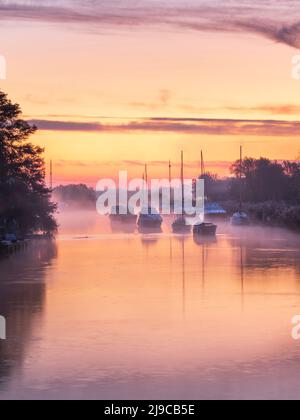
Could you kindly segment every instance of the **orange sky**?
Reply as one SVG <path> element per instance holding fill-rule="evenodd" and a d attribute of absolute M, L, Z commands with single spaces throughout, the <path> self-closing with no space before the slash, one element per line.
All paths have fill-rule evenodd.
<path fill-rule="evenodd" d="M 184 150 L 187 163 L 186 175 L 195 176 L 199 171 L 200 149 L 204 150 L 207 168 L 222 175 L 228 173 L 228 163 L 238 157 L 240 143 L 244 145 L 245 153 L 257 157 L 264 155 L 274 159 L 296 159 L 300 153 L 299 105 L 300 82 L 291 79 L 292 57 L 300 51 L 288 42 L 275 42 L 271 32 L 263 36 L 259 31 L 221 30 L 224 26 L 202 30 L 193 30 L 160 24 L 154 27 L 143 24 L 126 26 L 116 23 L 104 24 L 95 31 L 81 21 L 70 24 L 61 12 L 60 20 L 41 14 L 38 19 L 32 11 L 20 7 L 11 12 L 9 7 L 3 10 L 0 32 L 0 52 L 7 60 L 7 81 L 1 81 L 1 89 L 8 93 L 11 99 L 20 103 L 28 120 L 38 120 L 41 129 L 33 140 L 46 148 L 46 160 L 54 159 L 55 183 L 82 182 L 93 184 L 101 177 L 115 177 L 119 169 L 128 169 L 132 176 L 141 176 L 144 162 L 149 162 L 149 171 L 152 176 L 167 176 L 168 170 L 166 163 L 170 158 L 174 163 L 180 159 L 180 150 Z M 227 123 L 227 120 L 245 120 L 241 128 L 234 123 Z M 291 121 L 289 125 L 278 124 L 278 120 Z M 263 120 L 263 128 L 257 128 L 257 120 Z M 214 6 L 217 11 L 221 0 L 216 0 Z M 249 125 L 248 120 L 255 120 L 255 126 Z M 161 2 L 153 1 L 153 9 Z M 97 13 L 101 12 L 101 1 L 98 5 Z M 174 173 L 180 169 L 174 166 Z M 108 7 L 104 1 L 103 8 Z"/>

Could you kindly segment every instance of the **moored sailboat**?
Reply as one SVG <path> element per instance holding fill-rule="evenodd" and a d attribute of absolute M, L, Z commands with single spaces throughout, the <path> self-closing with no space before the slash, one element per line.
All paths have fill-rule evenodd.
<path fill-rule="evenodd" d="M 204 221 L 203 223 L 197 224 L 193 227 L 193 232 L 194 236 L 213 237 L 215 237 L 217 232 L 217 225 L 213 223 L 208 223 Z M 204 162 L 203 151 L 201 151 L 201 177 L 203 180 L 205 173 L 204 166 Z M 206 214 L 204 214 L 205 218 Z"/>
<path fill-rule="evenodd" d="M 138 217 L 138 221 L 137 223 L 139 228 L 142 229 L 161 229 L 161 226 L 163 222 L 163 219 L 159 212 L 155 209 L 148 205 L 143 207 Z M 148 182 L 148 170 L 147 165 L 145 165 L 145 169 L 144 180 L 146 186 L 146 190 L 147 190 Z"/>
<path fill-rule="evenodd" d="M 128 207 L 117 205 L 111 209 L 109 216 L 112 223 L 113 222 L 128 223 L 133 224 L 131 223 L 136 223 L 137 217 L 137 215 L 133 214 L 129 211 Z"/>
<path fill-rule="evenodd" d="M 141 229 L 151 229 L 160 230 L 163 222 L 162 216 L 154 209 L 150 207 L 142 209 L 142 210 L 138 218 L 138 227 Z"/>
<path fill-rule="evenodd" d="M 184 186 L 184 159 L 183 150 L 181 153 L 181 187 L 182 191 L 181 194 L 182 202 L 181 209 L 182 213 L 176 219 L 172 224 L 172 229 L 174 233 L 187 233 L 191 232 L 191 226 L 188 222 L 185 215 L 185 207 Z"/>
<path fill-rule="evenodd" d="M 195 225 L 193 231 L 194 235 L 208 236 L 212 236 L 215 237 L 217 232 L 217 225 L 216 225 L 212 223 L 200 223 L 202 224 Z"/>

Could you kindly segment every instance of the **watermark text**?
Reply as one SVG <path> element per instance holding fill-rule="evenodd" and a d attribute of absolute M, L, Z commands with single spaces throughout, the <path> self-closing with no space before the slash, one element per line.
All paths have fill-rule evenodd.
<path fill-rule="evenodd" d="M 2 316 L 0 314 L 0 340 L 6 340 L 6 319 Z"/>
<path fill-rule="evenodd" d="M 300 340 L 300 315 L 297 315 L 293 317 L 292 322 L 293 327 L 292 330 L 292 338 L 295 340 Z"/>
<path fill-rule="evenodd" d="M 0 54 L 0 80 L 6 80 L 6 60 L 4 56 Z"/>
<path fill-rule="evenodd" d="M 183 183 L 180 179 L 174 179 L 170 181 L 166 179 L 152 179 L 149 183 L 142 179 L 135 178 L 129 181 L 127 171 L 120 171 L 118 183 L 112 179 L 102 179 L 97 183 L 96 190 L 98 194 L 97 205 L 97 212 L 101 215 L 108 215 L 113 214 L 126 215 L 128 214 L 135 215 L 139 213 L 146 214 L 156 214 L 158 210 L 162 215 L 168 215 L 173 214 L 186 216 L 187 223 L 193 225 L 202 223 L 204 219 L 204 180 L 200 179 L 195 180 L 189 179 L 185 179 Z"/>

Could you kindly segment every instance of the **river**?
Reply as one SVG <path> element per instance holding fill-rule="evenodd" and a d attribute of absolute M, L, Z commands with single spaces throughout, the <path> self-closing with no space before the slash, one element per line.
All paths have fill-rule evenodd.
<path fill-rule="evenodd" d="M 0 262 L 0 314 L 7 319 L 7 340 L 0 342 L 0 399 L 251 399 L 300 398 L 300 342 L 291 339 L 292 318 L 300 313 L 300 236 L 284 230 L 268 228 L 234 228 L 224 223 L 219 226 L 219 234 L 215 241 L 197 241 L 191 236 L 185 237 L 171 235 L 167 220 L 163 233 L 141 234 L 130 228 L 112 227 L 107 219 L 98 217 L 91 212 L 60 215 L 60 232 L 56 242 L 39 242 L 31 244 L 27 250 Z"/>

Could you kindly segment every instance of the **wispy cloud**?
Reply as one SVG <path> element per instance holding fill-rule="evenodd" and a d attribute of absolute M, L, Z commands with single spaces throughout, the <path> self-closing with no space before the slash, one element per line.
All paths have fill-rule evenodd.
<path fill-rule="evenodd" d="M 130 160 L 108 161 L 89 161 L 73 160 L 61 159 L 53 162 L 53 163 L 56 168 L 60 168 L 73 167 L 81 169 L 102 168 L 113 168 L 117 167 L 121 169 L 135 167 L 143 169 L 145 165 L 145 161 L 139 160 Z M 227 170 L 233 162 L 227 161 L 206 161 L 206 169 L 218 171 L 223 170 Z M 168 168 L 169 162 L 170 161 L 163 160 L 147 161 L 148 166 L 162 169 L 164 168 Z M 200 155 L 198 160 L 185 162 L 185 169 L 195 170 L 200 169 Z M 172 167 L 180 169 L 181 164 L 178 160 L 177 162 L 172 162 Z"/>
<path fill-rule="evenodd" d="M 193 118 L 148 118 L 122 122 L 81 122 L 65 121 L 43 120 L 30 120 L 29 122 L 37 126 L 40 130 L 55 131 L 103 132 L 117 133 L 136 132 L 164 132 L 188 134 L 197 134 L 221 136 L 235 135 L 277 137 L 288 137 L 300 135 L 300 121 L 268 120 L 211 119 Z"/>
<path fill-rule="evenodd" d="M 276 105 L 266 104 L 265 105 L 261 105 L 250 107 L 236 107 L 230 106 L 226 108 L 227 110 L 235 112 L 256 112 L 265 113 L 275 115 L 300 115 L 300 107 L 299 105 L 287 104 L 281 104 Z"/>
<path fill-rule="evenodd" d="M 180 111 L 201 115 L 211 113 L 220 113 L 227 111 L 237 113 L 240 115 L 244 114 L 245 116 L 250 113 L 276 115 L 284 115 L 288 116 L 293 115 L 300 115 L 300 105 L 290 103 L 276 104 L 260 104 L 251 106 L 223 105 L 212 107 L 208 107 L 203 104 L 198 106 L 186 103 L 178 103 L 169 101 L 166 105 L 170 108 L 171 107 Z M 162 110 L 164 105 L 160 101 L 154 102 L 136 102 L 130 103 L 127 105 L 133 108 L 148 110 L 151 111 Z"/>
<path fill-rule="evenodd" d="M 300 44 L 300 31 L 299 4 L 299 0 L 230 0 L 138 0 L 60 0 L 45 1 L 35 0 L 7 0 L 0 3 L 0 19 L 25 20 L 43 21 L 61 24 L 85 25 L 85 29 L 102 32 L 107 26 L 120 27 L 163 26 L 179 30 L 239 32 L 256 34 L 265 38 L 299 48 Z"/>
<path fill-rule="evenodd" d="M 47 120 L 43 120 L 37 119 L 39 120 L 29 120 L 29 123 L 37 126 L 40 130 L 51 131 L 75 131 L 88 132 L 105 131 L 105 126 L 97 122 L 87 122 L 61 121 Z"/>
<path fill-rule="evenodd" d="M 149 103 L 143 102 L 132 102 L 128 104 L 131 107 L 135 108 L 151 110 L 153 111 L 161 109 L 168 106 L 173 95 L 171 91 L 166 89 L 161 89 L 159 92 L 158 97 L 153 101 Z"/>

